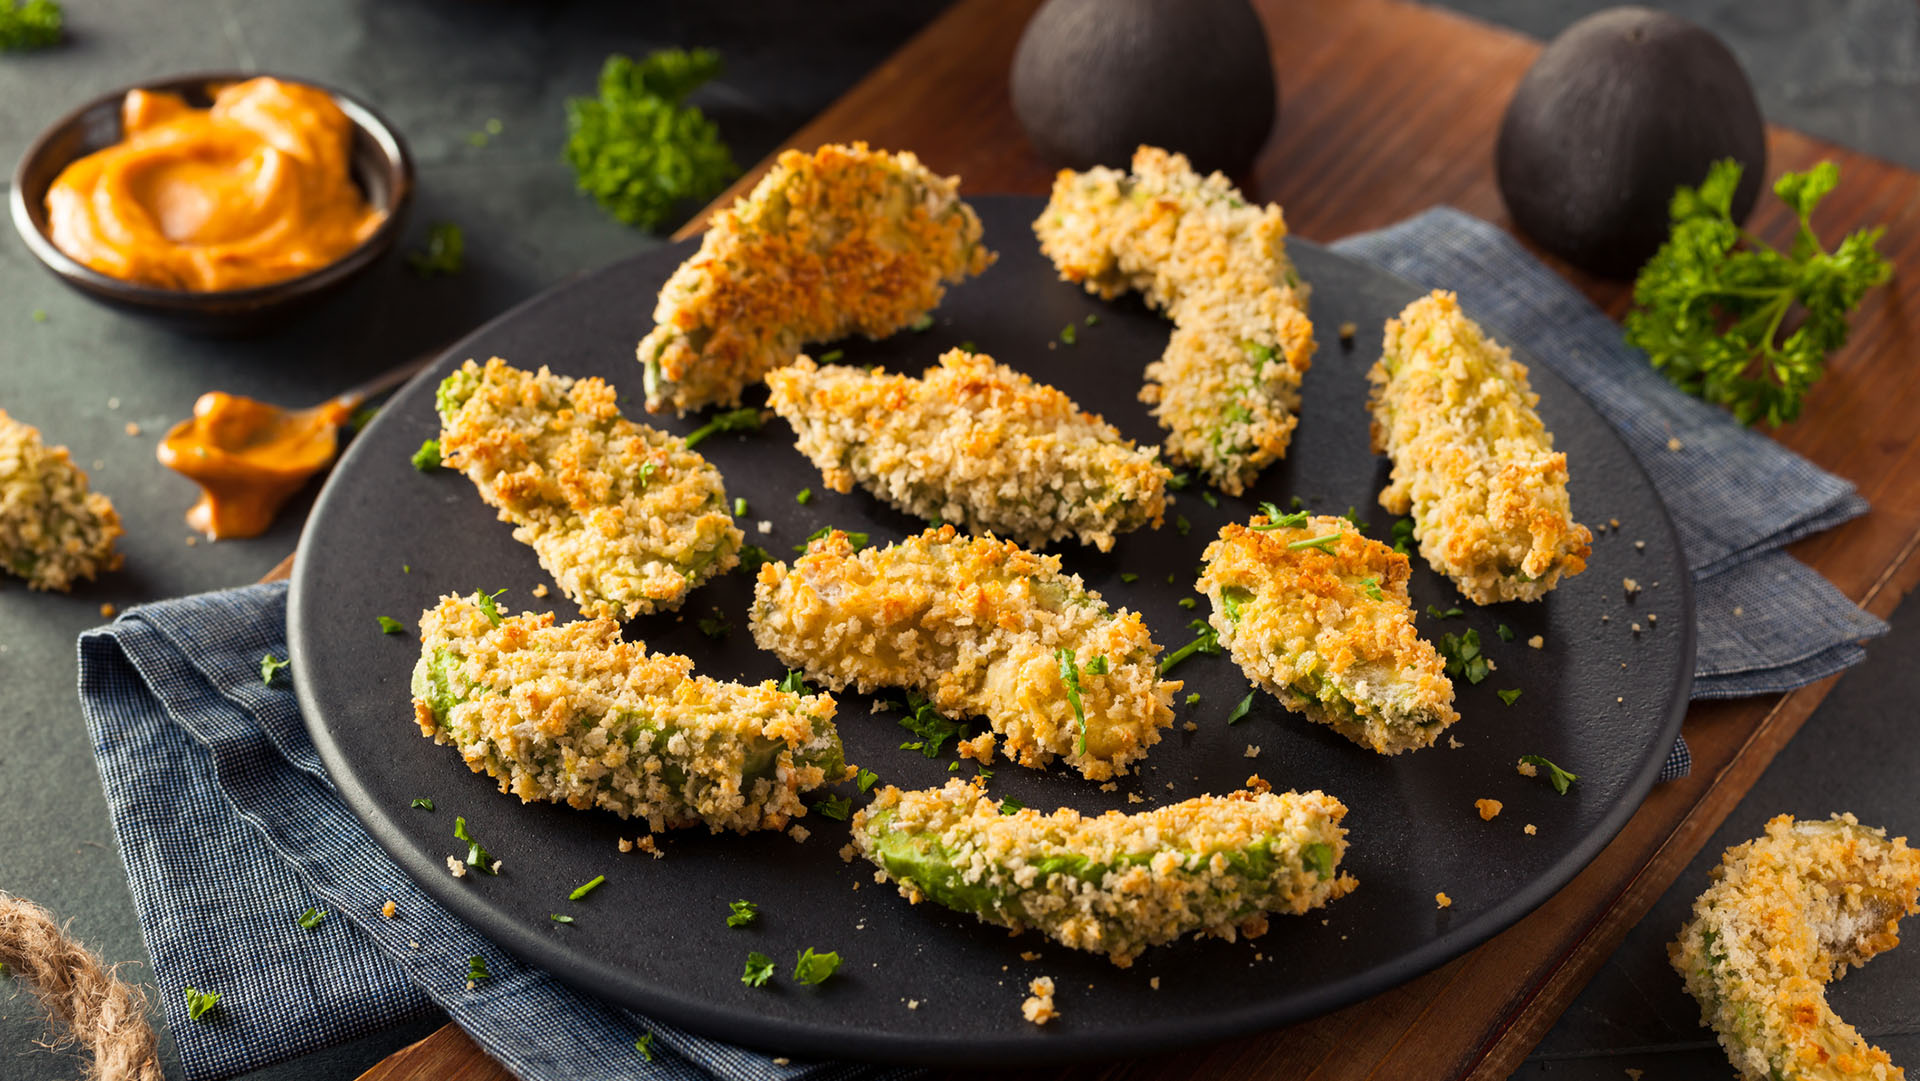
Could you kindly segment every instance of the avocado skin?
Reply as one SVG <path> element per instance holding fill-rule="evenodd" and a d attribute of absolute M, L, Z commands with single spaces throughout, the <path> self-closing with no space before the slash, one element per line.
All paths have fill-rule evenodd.
<path fill-rule="evenodd" d="M 1715 160 L 1731 157 L 1743 164 L 1743 176 L 1732 205 L 1734 221 L 1743 222 L 1753 207 L 1766 168 L 1765 125 L 1749 82 L 1731 51 L 1709 31 L 1676 16 L 1639 7 L 1617 7 L 1575 22 L 1544 49 L 1515 91 L 1502 122 L 1495 153 L 1498 186 L 1513 222 L 1543 248 L 1594 275 L 1631 278 L 1665 240 L 1669 231 L 1669 204 L 1676 187 L 1700 184 Z"/>
<path fill-rule="evenodd" d="M 1029 21 L 1016 50 L 1011 71 L 1011 96 L 1016 115 L 1036 148 L 1052 163 L 1080 170 L 1099 164 L 1123 166 L 1143 143 L 1185 153 L 1198 171 L 1238 173 L 1250 165 L 1273 127 L 1279 93 L 1262 24 L 1246 0 L 1050 0 Z"/>

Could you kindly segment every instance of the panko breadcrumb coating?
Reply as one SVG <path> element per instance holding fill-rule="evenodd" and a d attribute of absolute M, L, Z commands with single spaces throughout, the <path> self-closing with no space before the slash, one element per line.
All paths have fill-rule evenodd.
<path fill-rule="evenodd" d="M 1552 438 L 1534 408 L 1539 397 L 1528 388 L 1527 369 L 1462 313 L 1454 293 L 1435 290 L 1386 323 L 1383 355 L 1370 371 L 1373 446 L 1392 458 L 1391 481 L 1378 500 L 1394 514 L 1411 514 L 1421 555 L 1476 604 L 1539 599 L 1565 578 L 1581 573 L 1590 550 L 1590 530 L 1571 519 L 1566 455 L 1552 450 Z"/>
<path fill-rule="evenodd" d="M 1143 145 L 1134 155 L 1131 174 L 1107 167 L 1058 173 L 1049 204 L 1033 228 L 1062 277 L 1108 299 L 1135 289 L 1176 324 L 1165 353 L 1146 369 L 1142 396 L 1169 434 L 1165 446 L 1172 461 L 1195 468 L 1226 493 L 1240 495 L 1264 466 L 1285 455 L 1300 407 L 1299 386 L 1314 353 L 1313 327 L 1306 313 L 1308 291 L 1285 253 L 1286 226 L 1279 206 L 1251 206 L 1221 173 L 1201 178 L 1183 156 Z"/>
<path fill-rule="evenodd" d="M 978 784 L 955 778 L 939 789 L 904 791 L 888 785 L 852 821 L 853 844 L 912 903 L 928 900 L 1017 932 L 1032 928 L 1069 947 L 1105 955 L 1117 966 L 1127 968 L 1143 950 L 1196 932 L 1228 939 L 1264 935 L 1271 912 L 1302 914 L 1350 892 L 1358 881 L 1336 869 L 1347 848 L 1343 803 L 1323 793 L 1243 791 L 1224 796 L 1205 796 L 1131 815 L 1115 811 L 1088 817 L 1066 807 L 1047 815 L 1029 807 L 1006 815 Z"/>
<path fill-rule="evenodd" d="M 1452 706 L 1454 691 L 1437 650 L 1417 634 L 1407 588 L 1410 570 L 1406 556 L 1360 534 L 1346 518 L 1300 513 L 1275 518 L 1257 514 L 1248 525 L 1228 523 L 1206 550 L 1204 570 L 1196 585 L 1211 601 L 1210 621 L 1221 643 L 1247 676 L 1292 709 L 1381 754 L 1428 747 L 1459 717 Z"/>
<path fill-rule="evenodd" d="M 0 409 L 0 567 L 25 579 L 30 589 L 68 591 L 75 581 L 120 568 L 124 557 L 114 550 L 114 540 L 123 533 L 119 518 L 107 495 L 91 491 L 86 474 L 73 464 L 67 447 L 46 447 L 37 429 L 14 419 Z"/>
<path fill-rule="evenodd" d="M 485 772 L 524 802 L 557 802 L 645 819 L 653 830 L 704 823 L 714 832 L 781 828 L 806 813 L 799 794 L 851 777 L 832 718 L 837 706 L 830 696 L 781 692 L 771 680 L 752 687 L 693 675 L 688 657 L 648 653 L 643 642 L 623 642 L 617 622 L 604 618 L 554 626 L 552 613 L 501 617 L 469 599 L 449 595 L 420 618 L 422 653 L 412 679 L 415 718 L 423 734 L 458 749 L 474 773 Z"/>
<path fill-rule="evenodd" d="M 768 374 L 769 404 L 797 433 L 796 447 L 815 463 L 828 487 L 845 494 L 856 481 L 882 501 L 921 518 L 941 518 L 974 532 L 991 532 L 1036 547 L 1069 535 L 1107 552 L 1117 534 L 1162 522 L 1170 473 L 1153 450 L 1141 450 L 1098 416 L 1081 411 L 1063 392 L 1034 381 L 986 356 L 955 349 L 920 379 L 841 366 L 818 367 L 808 358 Z"/>
<path fill-rule="evenodd" d="M 586 616 L 626 617 L 676 608 L 691 589 L 735 566 L 744 538 L 730 513 L 720 473 L 681 438 L 623 418 L 613 388 L 598 378 L 575 379 L 554 375 L 545 367 L 531 374 L 494 357 L 483 368 L 470 360 L 440 384 L 437 400 L 442 423 L 440 446 L 446 466 L 464 471 L 502 520 L 515 524 L 514 538 L 535 548 L 541 564 Z"/>
<path fill-rule="evenodd" d="M 654 328 L 638 345 L 637 358 L 644 365 L 648 411 L 685 411 L 738 401 L 742 391 L 769 370 L 791 363 L 805 345 L 858 333 L 877 340 L 908 326 L 940 303 L 947 285 L 984 272 L 995 256 L 981 243 L 982 223 L 957 194 L 958 177 L 942 178 L 928 171 L 911 152 L 892 154 L 859 144 L 823 146 L 812 154 L 787 150 L 747 197 L 716 213 L 697 253 L 678 268 L 659 293 Z"/>
<path fill-rule="evenodd" d="M 1668 946 L 1670 960 L 1701 1007 L 1703 1023 L 1714 1029 L 1733 1066 L 1746 1081 L 1898 1081 L 1905 1073 L 1833 1012 L 1826 1000 L 1824 985 L 1898 943 L 1898 919 L 1920 912 L 1920 852 L 1845 813 L 1822 822 L 1781 815 L 1767 822 L 1765 836 L 1727 849 L 1676 941 Z"/>
<path fill-rule="evenodd" d="M 831 531 L 791 565 L 775 562 L 761 566 L 750 621 L 756 644 L 835 690 L 852 684 L 864 693 L 883 687 L 910 688 L 926 695 L 938 711 L 952 719 L 985 715 L 1005 757 L 1038 769 L 1060 756 L 1089 779 L 1108 780 L 1146 753 L 1172 721 L 1171 700 L 1183 684 L 1158 678 L 1155 645 L 1138 613 L 1111 609 L 1077 577 L 1060 572 L 1060 557 L 1035 554 L 1007 541 L 961 536 L 950 524 L 884 548 L 855 551 L 843 532 Z"/>

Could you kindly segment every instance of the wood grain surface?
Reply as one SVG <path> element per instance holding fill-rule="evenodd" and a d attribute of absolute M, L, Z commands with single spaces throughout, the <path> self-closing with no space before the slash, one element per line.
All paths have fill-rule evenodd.
<path fill-rule="evenodd" d="M 1336 1013 L 1272 1033 L 1157 1059 L 1031 1072 L 1030 1077 L 1109 1079 L 1259 1078 L 1281 1080 L 1504 1078 L 1517 1066 L 1625 934 L 1672 882 L 1831 688 L 1829 680 L 1780 697 L 1694 705 L 1684 724 L 1695 762 L 1689 778 L 1658 786 L 1615 842 L 1543 908 L 1482 947 L 1411 983 Z M 1391 223 L 1441 202 L 1508 226 L 1492 175 L 1492 147 L 1505 101 L 1540 47 L 1529 39 L 1453 14 L 1395 0 L 1258 0 L 1282 89 L 1278 129 L 1249 175 L 1236 178 L 1250 196 L 1282 204 L 1293 231 L 1320 242 Z M 1885 617 L 1920 578 L 1920 426 L 1911 418 L 1920 390 L 1914 311 L 1920 306 L 1920 282 L 1908 271 L 1920 253 L 1920 174 L 1777 127 L 1769 131 L 1770 176 L 1830 158 L 1841 167 L 1842 184 L 1821 208 L 1815 225 L 1829 234 L 1871 222 L 1887 225 L 1882 249 L 1898 269 L 1892 284 L 1871 294 L 1855 320 L 1855 337 L 1808 399 L 1803 419 L 1774 433 L 1781 442 L 1858 485 L 1874 512 L 1794 546 L 1793 552 L 1873 613 Z M 1046 192 L 1054 172 L 1028 146 L 1010 110 L 1006 74 L 1018 33 L 1039 0 L 962 0 L 789 141 L 796 148 L 859 139 L 890 149 L 909 148 L 940 172 L 959 174 L 968 193 Z M 365 1074 L 363 1081 L 506 1077 L 451 1025 Z M 1630 299 L 1623 283 L 1600 281 L 1555 264 L 1600 305 L 1617 316 Z M 1792 234 L 1792 216 L 1769 195 L 1749 225 L 1762 236 L 1781 241 Z M 716 204 L 751 186 L 765 161 Z"/>

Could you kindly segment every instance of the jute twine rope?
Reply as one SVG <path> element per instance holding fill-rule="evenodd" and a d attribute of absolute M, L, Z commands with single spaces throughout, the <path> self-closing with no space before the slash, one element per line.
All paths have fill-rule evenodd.
<path fill-rule="evenodd" d="M 155 1033 L 148 1023 L 146 997 L 124 983 L 92 953 L 66 934 L 48 911 L 24 899 L 0 891 L 0 964 L 26 985 L 67 1033 L 50 1046 L 58 1049 L 76 1042 L 84 1046 L 94 1059 L 85 1081 L 164 1081 L 158 1061 Z"/>

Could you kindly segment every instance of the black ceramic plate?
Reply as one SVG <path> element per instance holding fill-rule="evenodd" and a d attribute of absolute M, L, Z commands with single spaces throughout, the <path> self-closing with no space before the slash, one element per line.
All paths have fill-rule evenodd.
<path fill-rule="evenodd" d="M 1189 941 L 1149 951 L 1129 969 L 899 896 L 838 857 L 848 826 L 816 814 L 803 820 L 812 837 L 668 834 L 663 861 L 615 850 L 642 828 L 606 813 L 520 803 L 416 732 L 408 699 L 415 639 L 380 635 L 376 615 L 413 619 L 443 593 L 508 587 L 503 603 L 578 618 L 564 597 L 529 594 L 547 576 L 458 473 L 417 473 L 407 459 L 437 428 L 432 393 L 440 375 L 469 356 L 610 379 L 641 418 L 641 370 L 632 357 L 660 286 L 691 244 L 647 254 L 561 286 L 481 329 L 401 393 L 356 440 L 319 498 L 299 548 L 289 620 L 297 688 L 311 731 L 336 783 L 379 842 L 435 896 L 503 947 L 579 986 L 690 1029 L 783 1053 L 963 1064 L 1034 1062 L 1133 1054 L 1262 1029 L 1318 1014 L 1407 980 L 1469 949 L 1539 905 L 1593 858 L 1642 800 L 1680 726 L 1693 660 L 1690 586 L 1667 515 L 1634 460 L 1581 397 L 1541 365 L 1530 365 L 1543 416 L 1570 457 L 1575 514 L 1591 526 L 1619 520 L 1596 539 L 1590 568 L 1542 601 L 1429 616 L 1462 604 L 1455 590 L 1416 559 L 1411 589 L 1426 636 L 1475 630 L 1497 670 L 1479 686 L 1458 681 L 1456 742 L 1388 759 L 1362 749 L 1257 694 L 1244 721 L 1226 723 L 1249 684 L 1227 657 L 1195 657 L 1175 671 L 1198 698 L 1140 769 L 1109 793 L 1060 769 L 1042 773 L 997 761 L 989 789 L 1032 806 L 1131 810 L 1238 788 L 1255 772 L 1280 789 L 1323 788 L 1348 804 L 1354 894 L 1304 918 L 1281 917 L 1255 942 Z M 843 344 L 846 361 L 916 372 L 962 341 L 1063 390 L 1143 443 L 1161 434 L 1136 397 L 1141 369 L 1165 347 L 1168 324 L 1136 302 L 1104 303 L 1057 279 L 1028 230 L 1041 201 L 1009 197 L 976 200 L 999 263 L 951 293 L 929 331 Z M 1353 506 L 1382 539 L 1394 521 L 1374 502 L 1388 469 L 1368 448 L 1364 374 L 1377 355 L 1382 323 L 1420 291 L 1373 269 L 1296 240 L 1290 248 L 1312 291 L 1319 342 L 1290 456 L 1262 476 L 1253 497 L 1339 514 Z M 748 504 L 746 537 L 782 558 L 822 525 L 864 530 L 884 544 L 922 528 L 863 493 L 828 493 L 776 417 L 759 434 L 714 437 L 700 447 Z M 1138 609 L 1167 650 L 1188 641 L 1199 555 L 1223 523 L 1252 514 L 1251 500 L 1204 501 L 1198 485 L 1181 493 L 1164 529 L 1124 536 L 1109 555 L 1067 546 L 1064 563 L 1114 604 Z M 779 677 L 782 666 L 754 648 L 746 626 L 751 582 L 736 572 L 693 593 L 682 612 L 633 620 L 627 636 L 692 657 L 702 673 L 729 680 Z M 899 748 L 909 736 L 863 695 L 840 695 L 839 726 L 851 760 L 906 788 L 941 784 L 952 761 Z M 456 813 L 507 867 L 498 878 L 448 875 Z M 845 964 L 827 985 L 802 988 L 786 977 L 802 947 L 839 951 Z M 1020 1017 L 1029 979 L 1052 976 L 1062 1017 L 1041 1029 Z M 1541 754 L 1580 776 L 1566 796 L 1513 768 L 1520 755 Z M 739 980 L 749 950 L 781 962 L 775 985 L 753 990 Z M 726 927 L 729 900 L 753 899 L 763 915 L 750 929 Z M 717 642 L 694 625 L 717 610 L 733 629 Z M 569 906 L 569 889 L 605 874 L 589 903 Z M 1503 801 L 1499 818 L 1482 822 L 1475 799 Z M 440 813 L 409 811 L 415 796 L 433 796 Z M 1350 349 L 1336 335 L 1345 321 L 1361 328 Z M 651 419 L 683 434 L 701 420 Z M 564 909 L 579 922 L 561 927 L 547 917 Z M 1622 578 L 1644 587 L 1626 600 Z"/>

